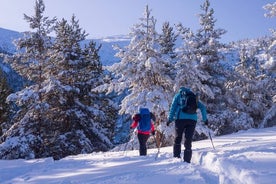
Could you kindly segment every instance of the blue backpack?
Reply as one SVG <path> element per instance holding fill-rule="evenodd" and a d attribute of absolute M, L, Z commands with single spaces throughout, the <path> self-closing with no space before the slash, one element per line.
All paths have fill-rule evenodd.
<path fill-rule="evenodd" d="M 145 131 L 150 131 L 151 129 L 151 114 L 148 108 L 140 108 L 139 112 L 140 116 L 139 124 L 138 129 L 138 130 Z"/>

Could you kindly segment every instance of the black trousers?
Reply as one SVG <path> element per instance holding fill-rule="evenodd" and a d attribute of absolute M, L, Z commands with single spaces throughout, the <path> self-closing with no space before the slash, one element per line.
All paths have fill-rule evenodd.
<path fill-rule="evenodd" d="M 190 162 L 192 155 L 192 140 L 194 132 L 196 125 L 196 121 L 188 119 L 180 119 L 175 121 L 175 137 L 173 151 L 174 157 L 176 157 L 180 158 L 181 150 L 181 143 L 183 135 L 184 132 L 185 134 L 185 138 L 184 147 L 185 147 L 184 154 L 184 161 L 190 163 Z"/>
<path fill-rule="evenodd" d="M 140 149 L 139 147 L 140 156 L 147 155 L 147 148 L 146 144 L 148 139 L 150 135 L 148 134 L 144 134 L 138 133 L 138 137 L 139 143 Z"/>

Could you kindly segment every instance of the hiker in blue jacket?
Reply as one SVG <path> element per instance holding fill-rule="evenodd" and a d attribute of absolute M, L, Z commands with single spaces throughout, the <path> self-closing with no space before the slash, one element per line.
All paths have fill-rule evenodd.
<path fill-rule="evenodd" d="M 191 92 L 190 88 L 181 87 L 179 91 L 174 97 L 171 105 L 167 123 L 168 127 L 172 121 L 175 121 L 175 137 L 173 149 L 173 156 L 179 158 L 180 158 L 181 150 L 181 145 L 182 137 L 183 133 L 185 133 L 185 137 L 184 148 L 185 146 L 184 155 L 184 162 L 190 163 L 192 155 L 192 140 L 197 120 L 197 115 L 196 111 L 191 113 L 191 112 L 187 113 L 186 111 L 184 112 L 183 108 L 181 105 L 181 100 L 184 98 L 180 95 L 186 94 Z M 196 110 L 198 107 L 201 111 L 203 123 L 204 122 L 206 126 L 208 123 L 206 108 L 203 103 L 198 100 L 198 97 L 196 100 Z"/>

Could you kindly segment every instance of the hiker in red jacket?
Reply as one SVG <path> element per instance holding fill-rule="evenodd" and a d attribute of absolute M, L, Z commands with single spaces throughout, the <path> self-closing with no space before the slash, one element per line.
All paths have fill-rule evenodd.
<path fill-rule="evenodd" d="M 130 128 L 133 129 L 137 127 L 138 133 L 138 138 L 140 147 L 139 148 L 140 156 L 147 155 L 147 148 L 146 143 L 150 135 L 150 133 L 153 135 L 155 135 L 155 131 L 153 121 L 155 121 L 155 117 L 153 113 L 152 113 L 146 108 L 140 108 L 140 112 L 139 114 L 135 114 L 132 118 L 133 119 L 133 123 L 131 124 Z"/>

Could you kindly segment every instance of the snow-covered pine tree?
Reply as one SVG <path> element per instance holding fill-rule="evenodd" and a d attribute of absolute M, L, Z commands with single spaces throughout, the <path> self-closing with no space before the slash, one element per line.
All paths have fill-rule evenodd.
<path fill-rule="evenodd" d="M 204 97 L 204 103 L 206 99 L 214 99 L 214 94 L 210 86 L 205 83 L 212 77 L 207 73 L 209 72 L 204 71 L 199 67 L 199 63 L 197 59 L 197 42 L 196 37 L 191 29 L 184 27 L 181 23 L 177 25 L 178 34 L 182 42 L 179 48 L 177 48 L 178 52 L 177 53 L 177 61 L 175 65 L 176 72 L 174 80 L 174 84 L 175 94 L 182 85 L 189 88 L 200 95 L 200 98 Z M 202 126 L 199 122 L 196 128 L 196 132 L 195 139 L 200 139 L 199 134 L 206 133 L 201 131 L 202 130 Z"/>
<path fill-rule="evenodd" d="M 267 119 L 266 127 L 268 124 L 272 124 L 271 119 L 265 117 L 268 111 L 273 112 L 272 109 L 275 111 L 275 105 L 273 101 L 273 96 L 275 93 L 275 88 L 276 82 L 273 76 L 269 75 L 268 70 L 262 69 L 262 61 L 258 58 L 259 52 L 258 46 L 252 48 L 248 46 L 248 48 L 243 47 L 240 51 L 240 60 L 235 68 L 238 76 L 234 81 L 235 86 L 230 85 L 228 91 L 233 92 L 237 99 L 235 104 L 231 104 L 235 106 L 236 110 L 249 114 L 247 119 L 251 119 L 251 123 L 241 122 L 238 129 L 242 129 L 254 127 L 254 128 L 259 127 L 261 123 L 265 119 Z M 275 119 L 275 112 L 273 113 L 269 115 Z"/>
<path fill-rule="evenodd" d="M 271 44 L 268 49 L 269 49 L 269 58 L 267 62 L 264 65 L 265 68 L 270 70 L 272 74 L 273 72 L 275 77 L 276 65 L 276 31 L 275 29 L 271 29 L 272 34 L 271 39 Z M 276 17 L 276 2 L 272 3 L 274 4 L 268 4 L 263 7 L 267 12 L 265 15 L 265 17 L 272 18 Z"/>
<path fill-rule="evenodd" d="M 205 0 L 205 2 L 200 6 L 202 13 L 199 14 L 199 20 L 200 28 L 196 31 L 195 36 L 193 49 L 195 54 L 197 58 L 198 69 L 200 70 L 201 75 L 206 77 L 200 77 L 201 82 L 203 85 L 202 87 L 197 89 L 200 91 L 201 99 L 206 103 L 209 114 L 221 114 L 221 111 L 226 107 L 220 102 L 224 101 L 225 95 L 224 97 L 225 89 L 224 84 L 231 75 L 228 71 L 224 69 L 220 62 L 221 57 L 219 50 L 223 48 L 224 44 L 220 43 L 221 36 L 226 33 L 226 30 L 215 27 L 216 20 L 214 17 L 214 9 L 210 5 L 210 0 Z M 212 116 L 209 116 L 209 120 L 213 122 L 216 126 L 220 126 L 220 122 L 215 117 L 213 120 Z"/>
<path fill-rule="evenodd" d="M 177 57 L 178 59 L 175 65 L 176 71 L 174 86 L 175 90 L 177 91 L 181 86 L 185 86 L 197 91 L 201 88 L 205 93 L 205 90 L 208 94 L 212 95 L 213 94 L 208 92 L 211 90 L 208 86 L 204 86 L 201 81 L 206 81 L 211 77 L 206 73 L 202 72 L 198 66 L 195 44 L 197 44 L 195 36 L 191 29 L 187 28 L 186 28 L 180 23 L 177 27 L 182 44 L 178 49 L 179 51 Z"/>
<path fill-rule="evenodd" d="M 175 47 L 177 36 L 174 31 L 173 29 L 174 28 L 170 26 L 169 22 L 164 22 L 162 28 L 162 34 L 160 34 L 159 43 L 160 41 L 161 49 L 161 54 L 167 55 L 168 56 L 172 59 L 176 57 L 175 48 Z"/>
<path fill-rule="evenodd" d="M 216 29 L 215 26 L 216 20 L 214 17 L 214 9 L 210 7 L 210 2 L 209 0 L 205 0 L 205 2 L 200 7 L 202 11 L 203 12 L 199 14 L 199 19 L 200 27 L 195 34 L 197 43 L 195 49 L 196 47 L 196 54 L 198 57 L 199 62 L 200 60 L 200 66 L 207 69 L 212 73 L 215 68 L 213 65 L 217 63 L 218 62 L 220 58 L 218 50 L 224 46 L 219 41 L 219 40 L 223 34 L 227 32 L 223 29 Z"/>
<path fill-rule="evenodd" d="M 3 143 L 0 148 L 0 157 L 4 159 L 25 158 L 34 158 L 47 157 L 51 156 L 55 159 L 59 159 L 69 155 L 84 153 L 89 153 L 93 151 L 105 151 L 111 148 L 113 145 L 111 140 L 113 135 L 114 116 L 117 114 L 113 112 L 112 102 L 96 93 L 92 92 L 92 88 L 101 83 L 101 75 L 102 71 L 98 53 L 99 49 L 93 41 L 81 48 L 81 42 L 85 40 L 86 33 L 80 27 L 74 16 L 69 24 L 66 20 L 62 19 L 55 27 L 57 37 L 49 47 L 41 48 L 38 51 L 34 49 L 28 54 L 29 48 L 41 40 L 31 40 L 21 47 L 23 53 L 18 53 L 17 58 L 21 59 L 21 55 L 25 56 L 24 61 L 16 60 L 21 66 L 22 70 L 29 65 L 22 65 L 23 61 L 26 63 L 31 62 L 38 64 L 40 60 L 43 64 L 39 65 L 40 72 L 38 76 L 36 72 L 32 75 L 31 70 L 28 75 L 29 79 L 33 82 L 32 85 L 19 92 L 9 96 L 9 101 L 15 101 L 20 108 L 13 120 L 16 124 L 2 137 Z M 44 6 L 42 1 L 37 1 L 36 10 Z M 36 19 L 30 19 L 30 26 L 34 25 Z M 40 13 L 35 15 L 45 20 Z M 36 56 L 36 54 L 41 54 L 41 56 Z M 12 62 L 15 66 L 17 62 Z M 44 11 L 35 11 L 41 13 Z"/>
<path fill-rule="evenodd" d="M 8 85 L 6 76 L 2 70 L 0 68 L 0 137 L 1 137 L 3 133 L 7 131 L 7 129 L 9 129 L 11 125 L 9 123 L 9 116 L 11 109 L 10 105 L 6 103 L 6 97 L 12 93 L 12 91 Z"/>
<path fill-rule="evenodd" d="M 267 12 L 265 15 L 267 17 L 276 17 L 276 2 L 273 3 L 269 4 L 271 3 L 266 4 L 263 8 L 268 11 Z"/>
<path fill-rule="evenodd" d="M 202 13 L 199 14 L 199 19 L 200 27 L 194 34 L 189 28 L 185 28 L 181 23 L 177 27 L 183 43 L 179 49 L 178 56 L 179 59 L 176 65 L 177 72 L 175 84 L 175 88 L 177 89 L 181 86 L 185 86 L 190 88 L 195 92 L 199 93 L 201 101 L 207 105 L 208 118 L 213 129 L 217 130 L 221 125 L 221 121 L 219 115 L 222 115 L 223 110 L 226 108 L 225 103 L 221 103 L 225 100 L 225 89 L 224 84 L 231 75 L 224 69 L 220 63 L 221 56 L 219 51 L 223 45 L 219 41 L 220 38 L 226 31 L 222 29 L 216 29 L 215 27 L 214 10 L 210 6 L 209 0 L 206 0 L 201 7 Z M 196 130 L 199 134 L 201 130 L 200 123 Z"/>
<path fill-rule="evenodd" d="M 8 60 L 12 67 L 22 76 L 33 82 L 38 85 L 39 85 L 48 77 L 44 75 L 46 69 L 48 68 L 44 67 L 47 66 L 49 57 L 47 53 L 52 44 L 52 38 L 48 35 L 53 31 L 55 22 L 56 22 L 56 18 L 50 19 L 44 16 L 43 14 L 45 10 L 45 6 L 43 0 L 36 0 L 35 5 L 35 16 L 29 16 L 24 13 L 24 19 L 28 22 L 30 27 L 34 32 L 29 31 L 24 33 L 24 37 L 16 41 L 17 51 L 16 55 L 11 59 L 13 60 Z"/>
<path fill-rule="evenodd" d="M 272 34 L 271 39 L 271 44 L 268 48 L 268 56 L 269 56 L 268 60 L 263 66 L 263 68 L 267 69 L 271 74 L 272 81 L 272 85 L 274 85 L 275 86 L 271 89 L 272 91 L 272 100 L 273 104 L 272 106 L 267 112 L 261 124 L 260 123 L 260 127 L 273 126 L 275 125 L 276 121 L 276 91 L 275 87 L 276 65 L 276 31 L 275 29 L 271 29 Z M 268 4 L 264 6 L 264 9 L 268 11 L 265 15 L 266 17 L 275 18 L 276 16 L 276 2 L 272 3 L 274 4 Z"/>
<path fill-rule="evenodd" d="M 18 99 L 20 101 L 20 104 L 24 104 L 24 109 L 36 109 L 33 113 L 33 117 L 37 116 L 36 117 L 38 121 L 42 121 L 41 113 L 42 106 L 41 95 L 39 91 L 42 87 L 42 84 L 47 77 L 45 74 L 45 70 L 47 70 L 48 60 L 49 58 L 48 51 L 52 44 L 51 38 L 49 35 L 53 30 L 56 19 L 50 19 L 44 16 L 45 6 L 43 0 L 36 0 L 34 10 L 35 8 L 35 16 L 28 16 L 24 13 L 24 19 L 29 23 L 30 27 L 34 32 L 25 32 L 24 37 L 16 40 L 16 44 L 18 52 L 14 56 L 6 58 L 6 62 L 10 64 L 14 70 L 26 79 L 32 82 L 33 84 L 30 88 L 33 93 L 28 95 L 25 102 Z M 21 93 L 28 93 L 29 88 L 26 88 L 26 91 L 22 90 Z M 33 103 L 26 102 L 30 99 L 32 99 Z"/>
<path fill-rule="evenodd" d="M 215 23 L 216 21 L 213 16 L 214 10 L 210 6 L 209 0 L 206 0 L 201 7 L 203 13 L 199 14 L 200 27 L 195 34 L 188 28 L 183 27 L 181 23 L 177 26 L 178 30 L 183 42 L 178 56 L 180 58 L 176 66 L 177 66 L 179 75 L 175 79 L 182 79 L 175 83 L 177 90 L 181 85 L 187 86 L 191 88 L 196 91 L 199 91 L 202 99 L 205 101 L 208 99 L 214 99 L 216 93 L 220 91 L 220 88 L 215 88 L 218 84 L 222 85 L 222 82 L 217 80 L 223 78 L 218 76 L 224 73 L 219 63 L 219 49 L 224 45 L 219 42 L 220 37 L 226 32 L 222 29 L 215 29 Z M 181 77 L 181 75 L 185 75 L 185 77 Z"/>
<path fill-rule="evenodd" d="M 114 125 L 114 111 L 111 101 L 91 91 L 95 87 L 101 83 L 102 66 L 100 62 L 98 52 L 100 47 L 97 48 L 95 42 L 91 41 L 87 46 L 81 47 L 81 42 L 85 40 L 86 34 L 80 27 L 78 22 L 73 15 L 70 23 L 63 19 L 56 25 L 56 37 L 51 56 L 50 61 L 53 67 L 48 72 L 51 77 L 48 83 L 47 92 L 44 99 L 50 103 L 49 111 L 51 111 L 47 117 L 52 123 L 52 129 L 54 133 L 54 137 L 49 143 L 51 148 L 48 153 L 58 159 L 71 154 L 88 153 L 95 151 L 105 151 L 113 147 L 112 140 Z"/>
<path fill-rule="evenodd" d="M 13 56 L 6 58 L 6 60 L 12 67 L 15 71 L 25 78 L 31 81 L 31 85 L 11 95 L 7 99 L 15 103 L 20 108 L 12 119 L 11 123 L 13 125 L 1 138 L 0 156 L 2 159 L 25 158 L 32 158 L 37 157 L 36 153 L 38 152 L 43 144 L 43 140 L 40 136 L 40 132 L 43 127 L 43 123 L 48 123 L 46 119 L 44 119 L 43 115 L 47 109 L 48 104 L 42 101 L 42 92 L 43 82 L 47 79 L 47 75 L 44 75 L 49 58 L 48 52 L 52 42 L 49 34 L 52 32 L 56 18 L 50 19 L 44 16 L 45 6 L 42 0 L 37 0 L 35 3 L 35 16 L 30 16 L 24 15 L 24 19 L 28 22 L 33 32 L 26 32 L 24 37 L 16 41 L 17 49 L 17 53 Z"/>
<path fill-rule="evenodd" d="M 160 127 L 164 126 L 167 118 L 167 111 L 170 105 L 173 82 L 170 76 L 170 63 L 162 59 L 162 56 L 160 52 L 159 36 L 156 31 L 155 28 L 156 21 L 154 17 L 150 15 L 150 11 L 147 5 L 143 16 L 140 20 L 140 23 L 134 25 L 130 34 L 131 40 L 129 45 L 124 48 L 120 48 L 116 55 L 122 60 L 109 68 L 115 75 L 111 85 L 112 90 L 119 91 L 129 90 L 129 93 L 122 99 L 120 113 L 123 114 L 127 114 L 131 115 L 138 112 L 138 107 L 147 107 L 156 115 L 157 121 L 160 125 Z"/>

